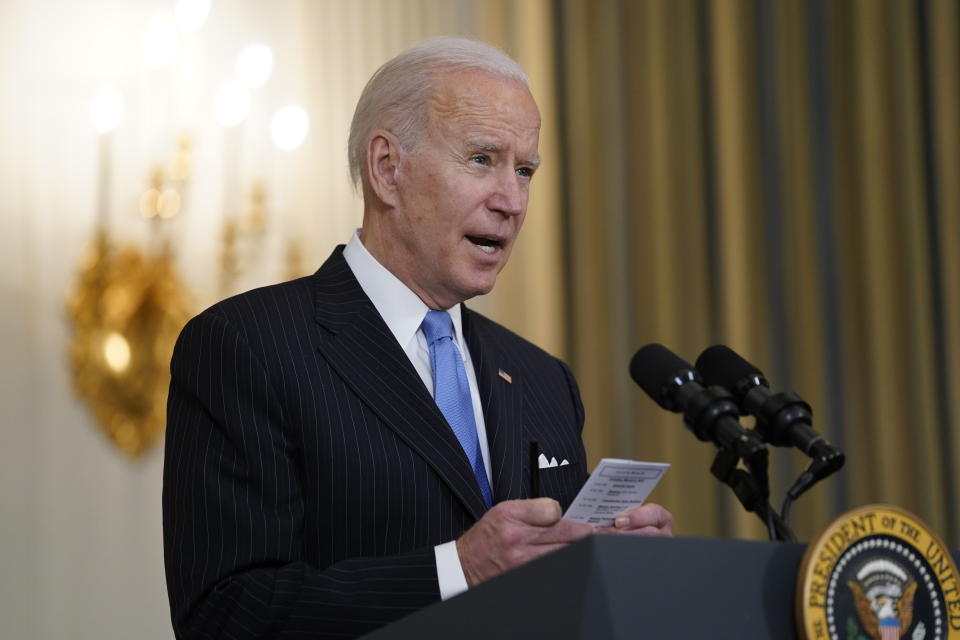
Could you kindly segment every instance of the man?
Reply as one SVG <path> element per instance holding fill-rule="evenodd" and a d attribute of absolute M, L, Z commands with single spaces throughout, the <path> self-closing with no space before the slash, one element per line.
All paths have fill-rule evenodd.
<path fill-rule="evenodd" d="M 559 519 L 587 476 L 581 438 L 583 411 L 575 381 L 563 363 L 459 303 L 490 290 L 508 258 L 524 218 L 531 179 L 538 166 L 539 114 L 521 69 L 500 51 L 473 41 L 443 38 L 423 42 L 386 63 L 371 79 L 359 100 L 350 134 L 351 172 L 363 189 L 363 228 L 312 276 L 227 299 L 194 318 L 183 331 L 173 356 L 164 477 L 164 535 L 168 589 L 177 637 L 314 637 L 358 635 L 594 532 L 592 527 Z M 655 504 L 626 512 L 616 525 L 623 531 L 669 536 L 670 514 Z M 531 470 L 530 449 L 569 464 Z"/>

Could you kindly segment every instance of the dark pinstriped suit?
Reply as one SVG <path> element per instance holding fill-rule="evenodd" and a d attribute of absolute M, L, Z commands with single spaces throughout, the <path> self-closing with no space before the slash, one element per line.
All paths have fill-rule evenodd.
<path fill-rule="evenodd" d="M 467 458 L 415 369 L 349 270 L 339 247 L 314 276 L 252 291 L 223 301 L 193 319 L 182 332 L 173 356 L 164 470 L 164 547 L 168 590 L 177 637 L 225 638 L 355 636 L 401 617 L 439 599 L 433 546 L 460 537 L 486 510 Z M 536 439 L 547 457 L 567 458 L 571 465 L 540 471 L 541 492 L 567 505 L 587 476 L 580 434 L 584 415 L 576 385 L 565 364 L 484 317 L 464 309 L 463 327 L 477 375 L 491 455 L 494 501 L 529 497 L 528 443 Z M 511 384 L 498 375 L 500 368 L 512 376 Z"/>

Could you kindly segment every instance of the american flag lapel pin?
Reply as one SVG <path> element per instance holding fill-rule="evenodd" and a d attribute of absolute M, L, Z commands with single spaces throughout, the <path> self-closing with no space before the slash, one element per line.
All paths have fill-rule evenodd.
<path fill-rule="evenodd" d="M 508 383 L 512 383 L 512 376 L 506 372 L 502 369 L 498 369 L 498 375 L 504 380 Z"/>

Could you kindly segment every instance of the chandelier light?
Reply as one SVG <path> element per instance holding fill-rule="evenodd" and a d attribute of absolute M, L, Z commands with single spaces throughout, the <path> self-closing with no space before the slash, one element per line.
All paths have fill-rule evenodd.
<path fill-rule="evenodd" d="M 277 148 L 284 151 L 291 151 L 300 147 L 304 141 L 309 129 L 309 118 L 305 110 L 297 105 L 288 105 L 276 111 L 271 120 L 270 129 L 272 140 Z"/>

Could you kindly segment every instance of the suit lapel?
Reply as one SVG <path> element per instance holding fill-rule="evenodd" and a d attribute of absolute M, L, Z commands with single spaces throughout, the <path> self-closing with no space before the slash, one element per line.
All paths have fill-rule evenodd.
<path fill-rule="evenodd" d="M 355 394 L 429 464 L 460 500 L 475 519 L 480 519 L 486 508 L 466 455 L 410 361 L 357 281 L 342 255 L 342 247 L 338 247 L 316 274 L 316 320 L 325 330 L 319 344 L 320 352 Z"/>
<path fill-rule="evenodd" d="M 493 337 L 485 335 L 482 319 L 462 305 L 464 333 L 476 374 L 488 439 L 490 454 L 494 502 L 528 496 L 527 467 L 527 450 L 523 441 L 522 417 L 522 394 L 523 380 L 512 360 Z"/>

